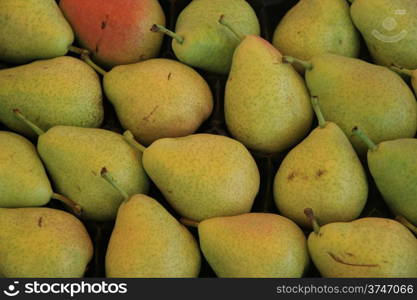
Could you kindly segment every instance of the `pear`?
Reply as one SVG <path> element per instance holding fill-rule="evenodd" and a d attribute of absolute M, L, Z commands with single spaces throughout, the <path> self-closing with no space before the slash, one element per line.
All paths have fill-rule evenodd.
<path fill-rule="evenodd" d="M 350 222 L 340 222 L 332 223 L 319 227 L 317 223 L 313 218 L 315 231 L 308 236 L 308 247 L 311 258 L 323 277 L 346 277 L 350 278 L 369 277 L 375 278 L 388 277 L 392 278 L 403 277 L 417 277 L 417 240 L 406 227 L 394 220 L 383 218 L 366 217 Z M 311 217 L 312 212 L 307 209 L 306 213 Z"/>
<path fill-rule="evenodd" d="M 14 64 L 23 64 L 38 59 L 45 59 L 65 55 L 74 39 L 73 31 L 61 12 L 55 0 L 0 0 L 0 61 L 3 61 Z"/>
<path fill-rule="evenodd" d="M 89 236 L 84 226 L 77 218 L 63 211 L 47 208 L 0 208 L 0 277 L 42 277 L 51 278 L 82 277 L 93 254 L 93 247 Z"/>
<path fill-rule="evenodd" d="M 326 122 L 321 113 L 317 98 L 313 97 L 312 102 L 319 121 L 319 126 L 310 133 L 303 141 L 290 151 L 281 164 L 275 177 L 273 190 L 275 202 L 281 214 L 291 219 L 301 226 L 309 226 L 311 221 L 302 213 L 306 206 L 313 209 L 319 222 L 323 224 L 340 221 L 350 221 L 357 218 L 365 206 L 368 194 L 368 188 L 366 175 L 361 163 L 347 137 L 337 124 L 330 122 Z"/>
<path fill-rule="evenodd" d="M 41 129 L 47 130 L 55 125 L 65 125 L 85 127 L 99 127 L 103 119 L 103 111 L 101 85 L 98 77 L 94 70 L 81 60 L 65 56 L 56 58 L 34 62 L 26 65 L 0 70 L 0 121 L 14 131 L 29 137 L 34 137 L 34 132 L 16 119 L 12 110 L 17 108 L 24 112 L 28 118 L 37 121 Z"/>
<path fill-rule="evenodd" d="M 373 178 L 386 203 L 395 214 L 400 215 L 417 226 L 417 139 L 413 138 L 392 140 L 382 142 L 377 145 L 359 128 L 354 128 L 353 133 L 363 140 L 369 148 L 367 156 L 368 165 Z"/>
<path fill-rule="evenodd" d="M 235 216 L 211 218 L 198 223 L 198 228 L 201 250 L 218 277 L 253 277 L 257 278 L 266 277 L 272 278 L 293 277 L 301 277 L 304 273 L 309 264 L 309 258 L 305 235 L 291 220 L 281 216 L 269 213 L 249 213 Z"/>
<path fill-rule="evenodd" d="M 197 243 L 191 233 L 181 224 L 160 204 L 154 199 L 142 194 L 137 194 L 130 197 L 121 189 L 104 167 L 101 173 L 103 177 L 119 190 L 124 195 L 125 200 L 119 207 L 115 225 L 109 243 L 106 254 L 106 277 L 135 277 L 160 277 L 197 277 L 200 270 L 200 253 Z"/>
<path fill-rule="evenodd" d="M 227 22 L 232 25 L 234 29 L 242 35 L 260 35 L 260 26 L 256 14 L 250 5 L 244 0 L 193 0 L 189 5 L 185 7 L 178 17 L 174 33 L 159 24 L 154 25 L 152 29 L 153 31 L 165 33 L 173 38 L 172 45 L 173 51 L 178 59 L 186 64 L 211 72 L 223 74 L 227 74 L 231 66 L 233 54 L 240 41 L 239 37 L 219 23 L 219 18 L 223 15 L 227 18 Z"/>
<path fill-rule="evenodd" d="M 349 57 L 358 57 L 360 48 L 360 37 L 354 26 L 350 17 L 349 6 L 345 0 L 301 0 L 286 13 L 276 28 L 273 38 L 273 44 L 279 51 L 285 55 L 295 56 L 300 59 L 308 60 L 317 55 L 327 53 L 332 53 Z"/>
<path fill-rule="evenodd" d="M 291 65 L 282 63 L 282 55 L 270 43 L 259 37 L 248 34 L 234 52 L 232 67 L 225 89 L 225 113 L 226 125 L 233 136 L 251 149 L 265 153 L 273 153 L 282 151 L 296 143 L 307 134 L 312 122 L 312 112 L 307 89 L 303 80 Z"/>
<path fill-rule="evenodd" d="M 307 70 L 305 75 L 307 85 L 312 96 L 317 96 L 320 100 L 320 104 L 325 120 L 337 123 L 349 138 L 356 151 L 362 156 L 366 154 L 367 148 L 357 137 L 351 134 L 352 127 L 359 126 L 377 143 L 387 140 L 415 137 L 417 129 L 417 102 L 412 91 L 399 75 L 385 67 L 374 65 L 358 59 L 329 54 L 314 56 L 309 63 L 290 57 L 284 57 L 288 61 L 303 64 Z"/>
<path fill-rule="evenodd" d="M 411 83 L 413 87 L 415 93 L 417 96 L 417 69 L 413 70 L 407 69 L 400 67 L 396 66 L 392 66 L 391 69 L 402 75 L 404 75 L 411 78 Z"/>
<path fill-rule="evenodd" d="M 402 66 L 406 68 L 413 69 L 417 69 L 417 53 L 415 50 L 417 47 L 417 6 L 416 0 L 349 0 L 354 3 L 351 6 L 351 16 L 355 25 L 362 34 L 370 52 L 376 63 L 383 65 L 390 66 L 393 64 Z"/>
<path fill-rule="evenodd" d="M 184 136 L 194 133 L 209 116 L 213 107 L 212 93 L 207 83 L 198 73 L 188 66 L 173 60 L 165 59 L 152 59 L 144 62 L 116 67 L 106 74 L 103 79 L 105 94 L 115 107 L 119 120 L 124 128 L 130 130 L 141 143 L 148 145 L 159 138 Z"/>

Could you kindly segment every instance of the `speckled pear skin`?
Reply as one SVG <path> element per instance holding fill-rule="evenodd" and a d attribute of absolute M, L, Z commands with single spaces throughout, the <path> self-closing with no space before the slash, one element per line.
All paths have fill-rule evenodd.
<path fill-rule="evenodd" d="M 259 190 L 260 176 L 256 163 L 250 153 L 240 142 L 224 136 L 208 134 L 196 134 L 185 137 L 177 138 L 166 138 L 157 140 L 143 152 L 143 164 L 146 172 L 162 193 L 172 207 L 182 216 L 195 221 L 199 221 L 213 217 L 233 215 L 249 212 L 252 206 L 255 197 Z"/>
<path fill-rule="evenodd" d="M 417 240 L 407 228 L 394 220 L 382 218 L 363 218 L 347 223 L 330 223 L 320 228 L 319 234 L 312 232 L 308 238 L 308 247 L 311 258 L 323 277 L 346 277 L 350 278 L 371 277 L 379 278 L 386 277 L 394 278 L 405 277 L 417 277 Z"/>
<path fill-rule="evenodd" d="M 61 9 L 73 28 L 78 42 L 85 48 L 91 51 L 93 60 L 104 67 L 109 68 L 117 65 L 133 63 L 151 58 L 158 55 L 162 42 L 163 36 L 149 31 L 154 23 L 165 25 L 165 15 L 158 1 L 159 0 L 61 0 L 59 4 Z"/>
<path fill-rule="evenodd" d="M 243 277 L 266 278 L 298 278 L 302 276 L 309 264 L 309 258 L 305 235 L 297 225 L 287 218 L 278 215 L 267 213 L 249 213 L 237 216 L 213 218 L 201 222 L 198 227 L 201 248 L 204 255 L 217 276 L 239 278 Z"/>
<path fill-rule="evenodd" d="M 274 153 L 282 151 L 299 141 L 307 134 L 312 122 L 312 111 L 309 95 L 303 79 L 290 64 L 283 63 L 281 54 L 267 41 L 259 37 L 251 35 L 246 37 L 236 49 L 233 59 L 232 68 L 226 85 L 225 96 L 225 113 L 226 125 L 233 136 L 251 149 L 266 153 Z"/>
<path fill-rule="evenodd" d="M 106 277 L 161 278 L 197 277 L 200 270 L 200 251 L 197 243 L 192 235 L 185 226 L 181 224 L 160 204 L 154 199 L 142 194 L 137 194 L 121 204 L 118 213 L 115 226 L 112 233 L 106 255 Z"/>
<path fill-rule="evenodd" d="M 389 66 L 394 64 L 413 69 L 417 69 L 417 54 L 415 50 L 417 47 L 417 2 L 414 0 L 355 0 L 351 7 L 351 16 L 354 23 L 364 38 L 371 54 L 375 61 L 379 64 Z"/>
<path fill-rule="evenodd" d="M 39 278 L 59 278 L 82 277 L 93 254 L 93 246 L 89 236 L 83 224 L 74 216 L 63 211 L 47 208 L 20 208 L 14 209 L 0 208 L 0 276 L 15 278 L 22 277 Z"/>
<path fill-rule="evenodd" d="M 368 151 L 368 165 L 375 182 L 385 201 L 394 213 L 401 215 L 417 226 L 417 158 L 417 139 L 401 139 L 383 142 L 378 145 L 376 150 L 372 150 Z"/>
<path fill-rule="evenodd" d="M 308 60 L 317 55 L 325 53 L 332 53 L 344 56 L 355 57 L 359 56 L 360 44 L 360 37 L 352 22 L 350 15 L 349 6 L 345 0 L 301 0 L 295 6 L 290 9 L 280 22 L 274 33 L 273 40 L 273 44 L 284 55 L 290 55 L 304 60 Z"/>
<path fill-rule="evenodd" d="M 244 35 L 260 35 L 260 26 L 256 14 L 250 5 L 244 0 L 193 0 L 179 15 L 177 21 L 175 31 L 178 35 L 184 38 L 183 45 L 174 40 L 172 42 L 172 47 L 175 54 L 179 60 L 191 66 L 200 68 L 204 70 L 216 73 L 225 74 L 229 72 L 231 66 L 233 54 L 240 41 L 230 30 L 223 25 L 219 23 L 220 16 L 224 15 L 228 23 L 232 24 L 234 29 Z"/>
<path fill-rule="evenodd" d="M 102 123 L 103 117 L 102 95 L 100 81 L 94 70 L 81 60 L 65 56 L 46 60 L 41 60 L 26 65 L 0 70 L 0 121 L 14 131 L 26 136 L 35 137 L 34 132 L 27 126 L 15 117 L 13 110 L 17 108 L 29 119 L 35 121 L 41 129 L 46 130 L 55 125 L 66 125 L 86 127 L 98 127 Z"/>
<path fill-rule="evenodd" d="M 34 145 L 23 137 L 11 132 L 0 131 L 0 207 L 21 207 L 42 206 L 49 202 L 52 195 L 52 189 L 44 168 Z"/>
<path fill-rule="evenodd" d="M 55 0 L 2 0 L 0 3 L 0 60 L 10 63 L 17 64 L 23 64 L 38 59 L 46 59 L 64 55 L 68 52 L 68 48 L 72 43 L 74 39 L 73 31 L 59 9 Z"/>
<path fill-rule="evenodd" d="M 312 58 L 313 69 L 306 72 L 306 82 L 312 96 L 317 96 L 320 100 L 320 105 L 325 119 L 337 123 L 348 137 L 358 154 L 365 155 L 367 148 L 359 138 L 351 134 L 351 130 L 356 126 L 360 128 L 376 143 L 387 140 L 414 137 L 417 130 L 417 102 L 411 90 L 400 76 L 387 68 L 367 63 L 358 59 L 350 58 L 329 54 L 324 54 Z"/>
<path fill-rule="evenodd" d="M 115 67 L 104 76 L 104 88 L 106 95 L 115 107 L 119 120 L 124 128 L 130 130 L 141 143 L 148 145 L 159 138 L 184 136 L 194 133 L 209 116 L 213 108 L 213 102 L 211 90 L 207 83 L 195 70 L 177 61 L 166 59 L 153 59 L 139 63 Z"/>
<path fill-rule="evenodd" d="M 107 221 L 115 219 L 119 205 L 123 202 L 123 197 L 101 177 L 100 172 L 104 165 L 119 184 L 129 195 L 139 193 L 146 193 L 148 189 L 148 180 L 141 164 L 141 153 L 126 143 L 122 135 L 103 129 L 85 128 L 66 126 L 57 126 L 52 128 L 46 133 L 40 136 L 38 142 L 38 151 L 58 192 L 70 198 L 82 207 L 82 215 L 85 219 L 99 221 Z"/>

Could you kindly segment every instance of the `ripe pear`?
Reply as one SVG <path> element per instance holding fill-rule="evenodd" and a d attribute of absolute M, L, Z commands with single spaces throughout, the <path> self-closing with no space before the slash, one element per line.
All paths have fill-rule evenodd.
<path fill-rule="evenodd" d="M 358 217 L 366 204 L 368 193 L 366 174 L 360 161 L 348 138 L 338 125 L 332 122 L 326 122 L 321 113 L 317 98 L 313 98 L 312 102 L 319 121 L 319 126 L 310 133 L 303 141 L 290 151 L 281 164 L 275 177 L 273 190 L 275 202 L 281 214 L 296 222 L 299 226 L 309 226 L 311 221 L 303 214 L 304 207 L 311 207 L 314 211 L 318 220 L 322 224 L 340 221 L 350 221 Z"/>
<path fill-rule="evenodd" d="M 404 277 L 417 277 L 417 240 L 405 226 L 392 219 L 368 217 L 349 222 L 340 222 L 332 223 L 319 227 L 316 222 L 314 226 L 315 230 L 308 236 L 308 247 L 311 258 L 323 277 L 346 277 L 350 278 L 371 277 L 376 278 L 387 277 L 391 278 Z"/>
<path fill-rule="evenodd" d="M 167 59 L 153 59 L 143 62 L 115 67 L 110 72 L 106 73 L 103 79 L 105 94 L 115 107 L 119 120 L 124 128 L 131 131 L 140 142 L 147 145 L 160 138 L 185 136 L 194 133 L 209 116 L 213 107 L 212 93 L 207 83 L 198 73 L 188 66 L 176 61 Z"/>
<path fill-rule="evenodd" d="M 158 1 L 154 0 L 91 0 L 87 1 L 81 0 L 61 0 L 59 4 L 65 16 L 73 28 L 77 39 L 81 46 L 87 49 L 91 52 L 93 60 L 102 66 L 108 68 L 118 65 L 133 63 L 157 56 L 159 52 L 162 42 L 162 36 L 153 34 L 150 29 L 154 23 L 165 25 L 165 15 Z"/>
<path fill-rule="evenodd" d="M 256 36 L 248 35 L 243 40 L 234 53 L 232 66 L 225 90 L 225 113 L 226 125 L 233 136 L 249 148 L 263 153 L 273 153 L 282 151 L 299 141 L 307 134 L 312 122 L 312 112 L 307 89 L 303 80 L 291 65 L 283 63 L 281 54 L 268 41 Z"/>
<path fill-rule="evenodd" d="M 38 59 L 45 59 L 65 55 L 74 39 L 74 35 L 72 29 L 62 14 L 55 0 L 0 0 L 0 60 L 14 64 L 23 64 Z"/>
<path fill-rule="evenodd" d="M 53 278 L 82 277 L 93 254 L 93 246 L 89 236 L 84 226 L 77 218 L 63 211 L 47 208 L 19 208 L 15 209 L 5 208 L 0 208 L 0 277 L 40 277 Z"/>
<path fill-rule="evenodd" d="M 413 92 L 399 75 L 385 67 L 374 65 L 361 60 L 330 54 L 324 54 L 313 57 L 310 62 L 305 62 L 289 57 L 285 57 L 286 61 L 298 62 L 304 65 L 306 69 L 306 82 L 312 96 L 317 96 L 320 100 L 320 105 L 325 119 L 338 124 L 348 137 L 358 154 L 365 155 L 367 150 L 366 146 L 355 136 L 351 134 L 352 127 L 359 126 L 377 143 L 387 140 L 414 137 L 417 130 L 417 103 Z"/>
<path fill-rule="evenodd" d="M 393 64 L 402 66 L 406 68 L 417 69 L 417 53 L 415 50 L 417 46 L 417 2 L 413 0 L 349 0 L 354 3 L 351 6 L 351 16 L 354 23 L 364 38 L 370 52 L 376 63 L 383 65 L 390 66 Z"/>
<path fill-rule="evenodd" d="M 36 121 L 41 129 L 47 130 L 55 125 L 67 125 L 85 127 L 99 127 L 103 119 L 103 111 L 101 85 L 98 77 L 94 70 L 81 60 L 65 56 L 46 60 L 37 61 L 26 65 L 0 70 L 0 121 L 13 130 L 26 136 L 34 137 L 33 131 L 14 117 L 13 109 L 18 108 L 29 118 Z"/>
<path fill-rule="evenodd" d="M 392 140 L 382 142 L 377 145 L 371 140 L 367 136 L 362 130 L 355 128 L 353 132 L 369 147 L 367 158 L 369 168 L 378 188 L 387 204 L 394 214 L 404 217 L 413 224 L 417 225 L 417 139 L 413 138 Z"/>
<path fill-rule="evenodd" d="M 274 33 L 273 40 L 273 44 L 284 55 L 294 56 L 300 59 L 308 60 L 317 55 L 327 53 L 332 53 L 349 57 L 358 57 L 360 48 L 360 37 L 354 26 L 350 17 L 349 6 L 345 0 L 301 0 L 287 12 L 278 25 Z"/>
<path fill-rule="evenodd" d="M 240 42 L 240 37 L 237 36 L 223 25 L 219 23 L 219 18 L 223 15 L 226 17 L 228 24 L 232 25 L 235 31 L 242 35 L 260 35 L 260 27 L 259 22 L 255 13 L 251 6 L 244 0 L 194 0 L 179 14 L 176 25 L 175 33 L 157 24 L 153 27 L 152 31 L 159 31 L 173 37 L 172 47 L 175 54 L 178 59 L 186 64 L 211 72 L 223 74 L 227 74 L 231 67 L 233 52 Z"/>
<path fill-rule="evenodd" d="M 309 264 L 309 258 L 305 235 L 291 220 L 278 215 L 267 213 L 248 213 L 236 216 L 212 218 L 198 223 L 198 229 L 201 249 L 208 262 L 219 277 L 247 277 L 264 278 L 301 277 Z"/>

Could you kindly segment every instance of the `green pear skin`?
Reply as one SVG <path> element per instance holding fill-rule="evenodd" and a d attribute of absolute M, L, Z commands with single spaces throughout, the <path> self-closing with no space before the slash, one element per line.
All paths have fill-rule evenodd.
<path fill-rule="evenodd" d="M 122 277 L 145 278 L 154 277 L 161 278 L 166 277 L 170 278 L 179 277 L 197 277 L 200 270 L 200 253 L 197 243 L 192 235 L 185 226 L 181 224 L 165 210 L 165 208 L 154 199 L 142 194 L 137 194 L 121 204 L 118 213 L 115 226 L 111 236 L 106 255 L 106 277 Z"/>
<path fill-rule="evenodd" d="M 152 59 L 140 63 L 118 66 L 114 68 L 104 76 L 104 86 L 105 94 L 115 107 L 119 119 L 125 129 L 130 130 L 141 143 L 148 145 L 159 138 L 184 136 L 194 133 L 209 116 L 213 107 L 212 93 L 207 83 L 198 73 L 188 66 L 176 61 L 167 59 Z"/>
<path fill-rule="evenodd" d="M 245 38 L 237 48 L 234 54 L 232 66 L 225 90 L 225 118 L 227 127 L 233 136 L 251 149 L 265 153 L 274 153 L 282 151 L 299 141 L 307 134 L 312 122 L 312 111 L 308 92 L 303 80 L 290 64 L 283 63 L 281 54 L 267 41 L 259 37 L 251 35 Z"/>
<path fill-rule="evenodd" d="M 310 255 L 315 265 L 323 277 L 341 277 L 356 278 L 369 277 L 378 278 L 387 277 L 391 278 L 410 277 L 417 278 L 417 240 L 407 228 L 394 220 L 382 218 L 364 218 L 349 222 L 330 223 L 320 228 L 319 233 L 312 232 L 308 238 L 308 246 Z"/>
<path fill-rule="evenodd" d="M 275 177 L 273 190 L 275 202 L 281 214 L 296 222 L 299 226 L 310 227 L 310 222 L 303 212 L 306 207 L 312 208 L 319 223 L 324 224 L 340 221 L 350 221 L 358 217 L 366 204 L 368 193 L 368 186 L 365 171 L 356 153 L 345 134 L 335 123 L 327 122 L 324 128 L 319 127 L 313 130 L 307 138 L 290 151 L 281 164 Z"/>
<path fill-rule="evenodd" d="M 53 192 L 48 178 L 43 165 L 33 144 L 23 137 L 12 132 L 0 131 L 0 207 L 6 208 L 17 207 L 21 207 L 42 206 L 49 202 Z"/>
<path fill-rule="evenodd" d="M 304 60 L 308 60 L 317 55 L 327 53 L 332 53 L 349 57 L 358 57 L 360 48 L 360 40 L 359 35 L 352 22 L 350 15 L 349 6 L 345 0 L 301 0 L 287 12 L 276 28 L 273 38 L 273 45 L 284 55 L 290 55 Z"/>
<path fill-rule="evenodd" d="M 18 109 L 28 118 L 36 122 L 41 129 L 46 130 L 56 125 L 65 125 L 85 127 L 98 127 L 102 123 L 103 117 L 102 93 L 99 79 L 94 70 L 81 60 L 65 56 L 46 60 L 37 61 L 26 65 L 0 70 L 0 121 L 12 130 L 25 136 L 34 137 L 33 131 L 14 116 L 13 109 Z"/>
<path fill-rule="evenodd" d="M 411 69 L 417 69 L 417 53 L 415 50 L 417 47 L 417 3 L 413 0 L 355 0 L 351 7 L 351 16 L 354 23 L 364 38 L 370 52 L 376 63 L 387 66 L 396 65 Z"/>
<path fill-rule="evenodd" d="M 69 46 L 73 43 L 74 37 L 73 31 L 58 7 L 55 0 L 2 0 L 0 3 L 0 61 L 3 61 L 14 64 L 23 64 L 34 60 L 52 58 L 65 55 L 68 51 Z"/>
<path fill-rule="evenodd" d="M 213 217 L 242 214 L 249 212 L 259 189 L 260 177 L 256 163 L 250 153 L 240 142 L 224 136 L 208 134 L 194 134 L 186 137 L 176 138 L 165 138 L 157 140 L 143 152 L 143 165 L 146 172 L 162 193 L 169 203 L 179 214 L 188 219 L 198 221 Z"/>
<path fill-rule="evenodd" d="M 123 136 L 114 132 L 102 129 L 65 126 L 55 126 L 39 137 L 37 149 L 58 192 L 68 197 L 81 206 L 83 211 L 83 217 L 90 220 L 103 221 L 114 220 L 119 206 L 123 200 L 122 196 L 101 178 L 100 171 L 105 165 L 120 185 L 129 195 L 139 193 L 146 193 L 148 189 L 148 180 L 141 163 L 141 153 L 125 142 Z"/>
<path fill-rule="evenodd" d="M 303 232 L 290 220 L 281 216 L 268 213 L 249 213 L 236 216 L 212 218 L 199 223 L 198 228 L 201 250 L 218 277 L 224 277 L 245 278 L 249 277 L 258 278 L 298 278 L 302 276 L 309 264 L 309 258 L 306 240 Z"/>
<path fill-rule="evenodd" d="M 0 208 L 0 276 L 15 278 L 21 277 L 42 278 L 67 278 L 82 277 L 93 254 L 93 246 L 89 236 L 83 224 L 71 214 L 56 209 L 44 208 Z"/>

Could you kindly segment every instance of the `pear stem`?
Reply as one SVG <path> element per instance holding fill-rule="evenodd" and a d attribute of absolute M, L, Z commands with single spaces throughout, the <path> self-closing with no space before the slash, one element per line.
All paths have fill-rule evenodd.
<path fill-rule="evenodd" d="M 306 215 L 310 222 L 313 228 L 313 231 L 317 234 L 319 234 L 320 228 L 320 227 L 314 215 L 314 213 L 312 209 L 311 208 L 307 208 L 304 210 L 304 214 Z"/>
<path fill-rule="evenodd" d="M 390 68 L 394 71 L 398 73 L 406 75 L 410 77 L 413 77 L 414 76 L 413 72 L 415 71 L 411 70 L 394 65 L 393 64 Z"/>
<path fill-rule="evenodd" d="M 191 227 L 197 228 L 199 224 L 199 222 L 195 221 L 185 218 L 181 218 L 180 220 L 180 224 L 181 223 L 186 226 Z"/>
<path fill-rule="evenodd" d="M 312 96 L 311 99 L 312 106 L 315 113 L 317 117 L 319 125 L 320 128 L 324 128 L 326 123 L 326 121 L 322 113 L 319 103 L 318 97 L 316 96 Z"/>
<path fill-rule="evenodd" d="M 128 143 L 134 148 L 138 150 L 143 153 L 146 149 L 146 147 L 142 145 L 138 142 L 135 139 L 131 131 L 127 130 L 128 131 L 125 131 L 123 135 L 126 142 Z"/>
<path fill-rule="evenodd" d="M 184 38 L 181 36 L 163 26 L 158 24 L 154 24 L 151 28 L 151 31 L 154 32 L 160 32 L 169 36 L 179 43 L 179 44 L 183 44 L 184 42 Z"/>
<path fill-rule="evenodd" d="M 68 49 L 69 51 L 74 53 L 80 55 L 85 51 L 89 52 L 87 51 L 89 50 L 84 49 L 71 45 L 70 45 Z"/>
<path fill-rule="evenodd" d="M 99 66 L 92 61 L 90 57 L 90 51 L 86 49 L 79 48 L 74 46 L 70 46 L 69 49 L 70 51 L 80 55 L 80 58 L 86 63 L 92 67 L 95 71 L 104 76 L 107 72 Z"/>
<path fill-rule="evenodd" d="M 29 127 L 39 136 L 44 134 L 45 132 L 40 128 L 32 122 L 25 117 L 20 111 L 19 109 L 13 109 L 13 112 L 18 119 L 24 123 Z"/>
<path fill-rule="evenodd" d="M 125 200 L 127 200 L 130 198 L 126 191 L 119 186 L 115 180 L 109 173 L 106 168 L 107 167 L 103 167 L 100 174 L 102 175 L 100 176 L 104 179 L 111 185 L 122 195 Z"/>
<path fill-rule="evenodd" d="M 244 35 L 235 28 L 226 20 L 224 15 L 221 15 L 219 19 L 219 23 L 226 27 L 227 29 L 231 31 L 238 40 L 241 41 L 245 38 L 245 35 Z"/>
<path fill-rule="evenodd" d="M 283 56 L 282 60 L 284 63 L 288 63 L 292 64 L 297 63 L 303 67 L 303 68 L 307 70 L 311 70 L 313 69 L 313 65 L 309 62 L 305 61 L 289 56 Z"/>
<path fill-rule="evenodd" d="M 417 227 L 410 223 L 405 217 L 398 215 L 396 217 L 396 220 L 402 224 L 406 227 L 416 235 L 417 235 Z"/>
<path fill-rule="evenodd" d="M 352 133 L 361 139 L 367 146 L 371 151 L 375 151 L 376 150 L 378 146 L 359 128 L 358 127 L 354 127 L 352 131 Z"/>
<path fill-rule="evenodd" d="M 76 216 L 80 216 L 81 214 L 82 209 L 81 206 L 72 200 L 62 195 L 57 193 L 53 193 L 51 197 L 53 199 L 57 200 L 61 202 L 71 209 L 71 210 Z"/>

